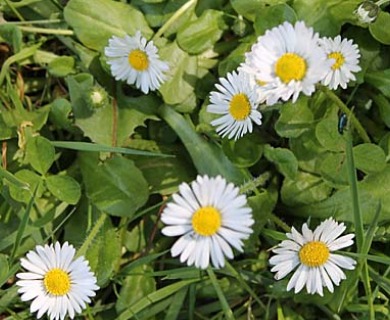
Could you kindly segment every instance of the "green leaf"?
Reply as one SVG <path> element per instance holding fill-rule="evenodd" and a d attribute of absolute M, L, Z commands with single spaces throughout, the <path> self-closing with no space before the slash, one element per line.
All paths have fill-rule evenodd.
<path fill-rule="evenodd" d="M 117 267 L 121 257 L 121 245 L 119 237 L 116 230 L 107 222 L 99 232 L 97 236 L 89 247 L 85 254 L 85 256 L 89 263 L 97 278 L 97 284 L 101 287 L 106 285 L 114 273 Z"/>
<path fill-rule="evenodd" d="M 72 106 L 68 100 L 61 98 L 57 98 L 51 103 L 51 107 L 49 117 L 52 122 L 59 128 L 61 128 L 66 129 L 70 131 L 74 130 L 74 128 L 72 128 L 72 123 L 70 119 L 72 108 Z"/>
<path fill-rule="evenodd" d="M 147 265 L 142 265 L 132 270 L 132 271 L 124 280 L 120 291 L 118 299 L 115 305 L 115 308 L 118 313 L 120 313 L 126 309 L 130 305 L 134 304 L 141 299 L 147 295 L 153 293 L 156 289 L 156 284 L 154 279 L 151 275 L 152 271 L 153 271 L 151 267 Z"/>
<path fill-rule="evenodd" d="M 371 34 L 377 41 L 386 45 L 390 45 L 390 14 L 387 12 L 380 10 L 377 18 L 375 22 L 370 24 L 369 26 L 369 30 Z"/>
<path fill-rule="evenodd" d="M 177 34 L 177 43 L 183 50 L 191 54 L 198 54 L 212 48 L 217 41 L 221 38 L 224 29 L 226 29 L 226 25 L 223 20 L 223 12 L 214 10 L 205 10 L 197 20 L 190 22 L 180 29 Z"/>
<path fill-rule="evenodd" d="M 263 151 L 263 146 L 257 142 L 254 137 L 250 135 L 247 135 L 237 141 L 224 139 L 222 146 L 224 152 L 229 159 L 232 163 L 241 168 L 249 167 L 253 165 L 261 158 Z"/>
<path fill-rule="evenodd" d="M 295 12 L 289 5 L 285 4 L 277 4 L 279 5 L 270 6 L 256 12 L 255 20 L 253 25 L 257 36 L 259 36 L 264 34 L 266 30 L 270 29 L 279 25 L 286 21 L 291 22 L 289 23 L 294 24 L 297 19 Z"/>
<path fill-rule="evenodd" d="M 196 98 L 194 90 L 196 84 L 198 67 L 197 66 L 197 57 L 188 55 L 185 51 L 180 49 L 176 42 L 174 42 L 161 48 L 160 53 L 161 59 L 166 61 L 170 65 L 169 77 L 169 81 L 164 82 L 161 86 L 159 90 L 165 102 L 166 103 L 172 105 L 178 105 L 178 111 L 187 112 L 192 111 L 196 104 Z"/>
<path fill-rule="evenodd" d="M 355 163 L 356 168 L 366 173 L 370 173 L 382 171 L 386 165 L 386 157 L 383 149 L 376 145 L 368 143 L 364 143 L 353 147 L 353 152 Z"/>
<path fill-rule="evenodd" d="M 163 105 L 159 108 L 161 117 L 166 121 L 179 136 L 190 155 L 199 174 L 206 174 L 212 176 L 222 175 L 226 179 L 239 185 L 245 180 L 245 175 L 237 167 L 232 164 L 220 148 L 214 144 L 208 142 L 200 137 L 183 117 L 183 116 L 174 111 L 170 106 Z"/>
<path fill-rule="evenodd" d="M 320 165 L 320 172 L 323 179 L 326 180 L 329 185 L 339 188 L 341 186 L 348 185 L 348 176 L 346 162 L 346 157 L 345 153 L 328 153 L 324 158 Z"/>
<path fill-rule="evenodd" d="M 355 0 L 329 0 L 325 1 L 321 0 L 295 0 L 292 5 L 293 8 L 297 14 L 298 20 L 304 20 L 307 26 L 312 26 L 316 32 L 319 32 L 321 36 L 335 36 L 339 34 L 342 25 L 348 20 L 355 20 L 353 13 L 359 3 Z"/>
<path fill-rule="evenodd" d="M 374 94 L 372 97 L 375 103 L 379 108 L 380 115 L 382 120 L 389 129 L 390 127 L 390 102 L 387 98 L 380 94 Z"/>
<path fill-rule="evenodd" d="M 70 74 L 75 73 L 75 61 L 73 57 L 67 56 L 61 56 L 51 61 L 48 66 L 48 70 L 50 74 L 56 77 L 64 77 Z"/>
<path fill-rule="evenodd" d="M 331 118 L 326 118 L 320 121 L 317 125 L 315 131 L 316 137 L 322 146 L 327 150 L 336 152 L 345 151 L 345 137 L 339 133 L 337 128 L 338 124 L 338 119 L 335 117 Z"/>
<path fill-rule="evenodd" d="M 112 157 L 101 164 L 99 164 L 97 155 L 93 153 L 81 153 L 79 157 L 80 168 L 83 176 L 87 194 L 91 201 L 96 206 L 102 211 L 115 216 L 131 217 L 146 201 L 149 195 L 147 183 L 143 176 L 141 171 L 134 165 L 133 161 L 117 156 Z"/>
<path fill-rule="evenodd" d="M 9 265 L 8 256 L 4 254 L 0 254 L 0 283 L 2 284 L 7 280 L 9 271 Z"/>
<path fill-rule="evenodd" d="M 70 204 L 76 204 L 80 198 L 81 194 L 81 191 L 79 183 L 76 180 L 69 176 L 61 175 L 54 175 L 46 178 L 46 185 L 48 189 L 54 196 L 60 200 Z"/>
<path fill-rule="evenodd" d="M 385 221 L 390 219 L 390 197 L 388 196 L 390 191 L 390 166 L 388 163 L 384 170 L 369 175 L 362 181 L 358 181 L 358 189 L 360 208 L 363 218 L 364 223 L 370 223 L 375 215 L 378 203 L 380 200 L 382 204 L 379 222 Z M 294 213 L 307 217 L 311 216 L 319 218 L 325 218 L 332 215 L 342 220 L 353 222 L 354 220 L 352 207 L 351 194 L 349 186 L 338 191 L 324 201 L 306 206 L 302 206 L 294 208 Z"/>
<path fill-rule="evenodd" d="M 55 150 L 49 140 L 41 136 L 35 136 L 37 137 L 32 137 L 28 139 L 26 146 L 26 159 L 34 169 L 43 175 L 46 174 L 49 169 L 53 163 L 55 159 Z"/>
<path fill-rule="evenodd" d="M 270 162 L 274 163 L 279 171 L 286 177 L 293 179 L 296 177 L 298 170 L 298 162 L 294 154 L 289 149 L 281 148 L 274 148 L 270 145 L 266 145 L 264 149 L 264 155 Z"/>
<path fill-rule="evenodd" d="M 108 105 L 98 109 L 91 110 L 88 106 L 86 92 L 90 92 L 93 86 L 93 79 L 91 75 L 87 74 L 77 74 L 79 75 L 66 78 L 69 87 L 73 110 L 76 118 L 75 124 L 94 142 L 105 145 L 112 145 L 115 141 L 117 145 L 121 146 L 127 138 L 133 134 L 136 128 L 143 125 L 147 119 L 157 119 L 155 112 L 160 101 L 154 95 L 145 95 L 135 98 L 125 96 L 122 92 L 118 92 L 117 105 Z"/>
<path fill-rule="evenodd" d="M 20 30 L 16 25 L 6 24 L 1 24 L 0 27 L 0 38 L 2 39 L 12 47 L 14 52 L 18 52 L 21 50 L 22 44 L 22 40 L 23 36 L 21 31 Z"/>
<path fill-rule="evenodd" d="M 257 12 L 258 12 L 265 9 L 264 8 L 270 5 L 274 5 L 287 2 L 285 1 L 287 0 L 230 0 L 231 5 L 238 14 L 243 16 L 249 20 L 254 21 Z"/>
<path fill-rule="evenodd" d="M 148 38 L 152 35 L 152 31 L 149 27 L 142 13 L 129 4 L 108 0 L 70 0 L 66 6 L 64 12 L 64 16 L 66 21 L 74 30 L 77 36 L 84 45 L 88 47 L 99 51 L 108 45 L 108 39 L 113 35 L 122 37 L 127 34 L 133 36 L 139 29 L 143 36 Z"/>
<path fill-rule="evenodd" d="M 390 98 L 390 69 L 387 69 L 383 70 L 366 73 L 365 77 L 365 81 L 369 84 L 373 86 L 380 91 L 388 98 Z"/>
<path fill-rule="evenodd" d="M 322 179 L 316 176 L 309 173 L 302 172 L 298 172 L 297 176 L 294 180 L 287 178 L 283 181 L 281 192 L 281 196 L 284 203 L 289 206 L 295 206 L 305 204 L 316 203 L 320 201 L 324 200 L 328 198 L 332 190 L 332 188 L 325 184 Z"/>
<path fill-rule="evenodd" d="M 289 102 L 285 103 L 281 106 L 280 112 L 280 116 L 278 120 L 275 125 L 275 129 L 280 136 L 290 138 L 299 136 L 309 129 L 312 123 L 314 118 L 313 114 L 308 105 L 308 98 L 304 97 L 301 97 L 294 103 Z"/>
<path fill-rule="evenodd" d="M 19 180 L 26 183 L 30 186 L 30 190 L 23 189 L 13 184 L 9 184 L 9 189 L 11 197 L 17 201 L 25 203 L 29 202 L 32 196 L 34 190 L 38 187 L 37 191 L 36 198 L 40 198 L 44 192 L 44 188 L 41 177 L 34 172 L 26 169 L 23 169 L 15 173 L 15 177 Z"/>

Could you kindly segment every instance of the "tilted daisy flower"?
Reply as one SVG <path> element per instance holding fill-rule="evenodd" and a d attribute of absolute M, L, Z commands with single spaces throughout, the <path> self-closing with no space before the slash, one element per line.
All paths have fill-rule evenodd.
<path fill-rule="evenodd" d="M 219 78 L 220 84 L 216 84 L 216 88 L 220 91 L 214 91 L 210 93 L 210 103 L 206 110 L 211 113 L 220 114 L 221 116 L 210 123 L 218 128 L 215 130 L 224 138 L 227 134 L 229 139 L 234 138 L 236 140 L 244 135 L 248 132 L 252 132 L 253 128 L 253 122 L 260 126 L 262 115 L 257 109 L 258 105 L 257 101 L 258 99 L 256 91 L 250 80 L 249 75 L 244 72 L 234 72 L 228 73 L 226 78 Z"/>
<path fill-rule="evenodd" d="M 15 276 L 20 279 L 15 284 L 20 287 L 18 291 L 21 295 L 22 301 L 26 301 L 33 300 L 30 307 L 31 312 L 37 312 L 37 319 L 41 318 L 46 312 L 50 319 L 62 320 L 68 315 L 72 320 L 76 313 L 81 313 L 86 308 L 86 304 L 91 302 L 90 297 L 95 296 L 95 291 L 99 289 L 96 283 L 96 279 L 87 262 L 82 256 L 74 260 L 75 252 L 74 247 L 66 242 L 61 246 L 58 241 L 54 245 L 36 246 L 35 250 L 32 250 L 27 253 L 26 257 L 21 259 L 21 265 L 28 272 L 19 273 Z"/>
<path fill-rule="evenodd" d="M 273 265 L 272 272 L 276 272 L 275 277 L 278 280 L 283 278 L 297 267 L 287 286 L 287 291 L 295 288 L 294 292 L 298 294 L 306 285 L 306 289 L 309 294 L 317 293 L 323 297 L 323 287 L 327 287 L 330 292 L 334 291 L 333 283 L 338 286 L 341 280 L 347 278 L 341 268 L 351 270 L 355 268 L 356 261 L 351 258 L 334 253 L 334 251 L 347 247 L 353 244 L 354 234 L 349 234 L 339 237 L 345 230 L 346 226 L 342 223 L 338 223 L 331 218 L 324 220 L 314 231 L 309 229 L 306 223 L 302 225 L 302 235 L 292 226 L 291 233 L 287 233 L 288 240 L 282 241 L 277 248 L 272 251 L 277 254 L 270 258 L 269 263 Z"/>
<path fill-rule="evenodd" d="M 247 206 L 246 195 L 239 195 L 239 189 L 220 176 L 210 178 L 206 176 L 199 176 L 191 184 L 183 183 L 179 186 L 179 194 L 173 194 L 173 201 L 168 203 L 162 214 L 161 221 L 167 225 L 162 229 L 162 233 L 167 236 L 181 236 L 170 249 L 173 257 L 180 255 L 180 261 L 204 269 L 208 267 L 211 261 L 216 268 L 223 267 L 225 263 L 224 255 L 231 260 L 234 256 L 231 246 L 241 252 L 243 251 L 243 239 L 247 239 L 252 232 L 251 226 L 254 222 L 251 208 Z"/>
<path fill-rule="evenodd" d="M 306 26 L 304 22 L 298 21 L 294 26 L 288 22 L 284 22 L 283 24 L 266 31 L 264 35 L 259 37 L 257 42 L 252 47 L 251 51 L 246 54 L 245 62 L 240 66 L 240 70 L 246 71 L 254 76 L 257 82 L 261 84 L 258 88 L 263 94 L 267 105 L 272 105 L 280 100 L 287 101 L 292 97 L 292 101 L 295 102 L 301 92 L 309 97 L 315 90 L 315 84 L 320 81 L 329 69 L 332 64 L 332 60 L 328 60 L 325 53 L 318 45 L 319 33 L 314 33 L 313 29 Z"/>
<path fill-rule="evenodd" d="M 361 70 L 359 63 L 360 54 L 358 47 L 352 40 L 344 39 L 342 40 L 340 34 L 333 39 L 329 38 L 323 38 L 319 40 L 319 43 L 327 55 L 329 59 L 333 59 L 333 64 L 330 69 L 322 80 L 322 84 L 334 90 L 340 85 L 343 89 L 347 88 L 347 83 L 351 80 L 356 80 L 356 79 L 353 73 Z"/>
<path fill-rule="evenodd" d="M 123 80 L 130 84 L 135 84 L 137 88 L 142 90 L 146 94 L 159 88 L 161 84 L 165 81 L 166 77 L 164 73 L 169 69 L 168 64 L 160 60 L 157 47 L 151 41 L 147 42 L 146 38 L 142 37 L 141 32 L 137 31 L 133 37 L 127 35 L 122 38 L 113 35 L 109 40 L 109 44 L 104 50 L 107 57 L 107 61 L 110 66 L 112 74 L 116 80 Z"/>

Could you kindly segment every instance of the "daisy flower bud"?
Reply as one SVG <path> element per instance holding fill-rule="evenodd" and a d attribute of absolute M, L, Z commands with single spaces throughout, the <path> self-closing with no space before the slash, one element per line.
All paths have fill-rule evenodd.
<path fill-rule="evenodd" d="M 380 8 L 379 7 L 375 2 L 371 1 L 363 1 L 357 8 L 354 12 L 354 13 L 357 17 L 361 23 L 371 23 L 375 21 L 379 13 Z"/>

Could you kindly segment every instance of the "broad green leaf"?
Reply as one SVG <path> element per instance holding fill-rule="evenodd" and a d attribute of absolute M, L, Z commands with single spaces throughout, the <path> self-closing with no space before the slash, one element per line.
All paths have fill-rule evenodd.
<path fill-rule="evenodd" d="M 377 94 L 373 95 L 373 101 L 376 103 L 379 108 L 379 110 L 381 118 L 387 127 L 390 128 L 390 102 L 387 98 L 380 94 Z"/>
<path fill-rule="evenodd" d="M 328 198 L 332 190 L 332 188 L 325 184 L 322 179 L 314 175 L 308 173 L 302 172 L 298 172 L 297 176 L 294 180 L 287 178 L 283 181 L 281 192 L 282 202 L 289 206 L 293 206 L 314 203 L 324 200 Z"/>
<path fill-rule="evenodd" d="M 12 47 L 14 52 L 18 52 L 21 50 L 22 44 L 22 37 L 23 37 L 22 33 L 18 27 L 19 26 L 7 24 L 1 24 L 0 27 L 0 39 L 1 39 L 7 43 Z"/>
<path fill-rule="evenodd" d="M 255 34 L 259 36 L 264 34 L 266 30 L 268 30 L 281 24 L 286 21 L 291 22 L 289 23 L 294 24 L 297 19 L 296 15 L 293 9 L 287 4 L 283 3 L 277 5 L 266 7 L 264 9 L 256 11 L 256 15 L 254 23 Z"/>
<path fill-rule="evenodd" d="M 379 14 L 375 22 L 370 24 L 369 29 L 371 34 L 377 41 L 386 45 L 390 45 L 390 14 L 387 12 L 380 10 L 379 9 Z"/>
<path fill-rule="evenodd" d="M 135 303 L 147 295 L 153 293 L 156 289 L 156 284 L 154 279 L 151 275 L 152 269 L 149 265 L 142 265 L 134 269 L 123 281 L 121 289 L 119 293 L 119 297 L 115 305 L 116 310 L 119 314 L 129 306 Z"/>
<path fill-rule="evenodd" d="M 316 32 L 319 32 L 321 36 L 335 36 L 339 34 L 341 27 L 346 20 L 354 20 L 355 18 L 353 12 L 360 1 L 358 0 L 330 0 L 326 1 L 320 0 L 297 0 L 292 3 L 293 8 L 297 14 L 298 20 L 304 20 L 307 26 L 312 26 Z"/>
<path fill-rule="evenodd" d="M 308 98 L 304 97 L 300 97 L 295 103 L 288 102 L 283 104 L 280 111 L 280 116 L 278 120 L 275 125 L 275 129 L 280 136 L 290 138 L 299 136 L 309 129 L 313 121 L 314 116 L 312 112 L 308 106 Z"/>
<path fill-rule="evenodd" d="M 94 142 L 109 146 L 116 142 L 117 145 L 121 146 L 127 138 L 133 134 L 135 129 L 139 126 L 143 126 L 147 119 L 157 119 L 155 112 L 160 102 L 154 95 L 144 95 L 137 98 L 129 97 L 125 96 L 122 92 L 118 92 L 118 96 L 117 105 L 107 105 L 100 108 L 92 110 L 88 105 L 87 98 L 85 92 L 89 92 L 93 86 L 93 79 L 91 75 L 87 74 L 80 74 L 76 76 L 67 78 L 67 82 L 69 87 L 73 110 L 76 118 L 75 124 Z"/>
<path fill-rule="evenodd" d="M 44 192 L 44 188 L 41 177 L 34 172 L 26 169 L 23 169 L 15 173 L 15 177 L 19 180 L 26 183 L 30 186 L 30 189 L 28 190 L 21 188 L 12 184 L 9 185 L 9 189 L 11 197 L 17 201 L 25 203 L 29 202 L 33 194 L 33 191 L 38 187 L 37 191 L 36 198 L 40 198 Z"/>
<path fill-rule="evenodd" d="M 348 185 L 348 179 L 346 163 L 346 157 L 345 153 L 328 153 L 324 158 L 320 166 L 320 172 L 323 179 L 330 185 L 338 188 L 342 186 Z"/>
<path fill-rule="evenodd" d="M 169 81 L 164 82 L 161 86 L 159 90 L 162 95 L 164 102 L 170 105 L 179 105 L 177 110 L 185 112 L 192 111 L 196 104 L 196 97 L 194 91 L 197 78 L 197 59 L 195 56 L 191 56 L 184 51 L 180 49 L 176 42 L 167 45 L 160 50 L 161 59 L 166 61 L 170 65 L 170 70 L 168 73 Z"/>
<path fill-rule="evenodd" d="M 249 167 L 253 165 L 261 158 L 263 151 L 263 147 L 256 138 L 250 135 L 247 135 L 236 141 L 232 140 L 224 140 L 222 146 L 224 152 L 229 159 L 232 163 L 241 168 Z"/>
<path fill-rule="evenodd" d="M 117 267 L 120 260 L 121 254 L 121 248 L 120 239 L 116 230 L 107 223 L 106 223 L 97 236 L 92 242 L 85 254 L 85 256 L 89 263 L 97 278 L 97 284 L 101 287 L 105 286 L 108 282 L 114 273 Z"/>
<path fill-rule="evenodd" d="M 256 13 L 262 10 L 267 6 L 270 5 L 274 5 L 287 2 L 285 1 L 287 0 L 230 0 L 230 2 L 232 6 L 237 13 L 252 21 L 254 21 L 255 17 L 256 17 Z"/>
<path fill-rule="evenodd" d="M 63 98 L 57 98 L 51 103 L 51 107 L 49 117 L 52 122 L 59 128 L 66 129 L 70 131 L 74 130 L 76 128 L 72 128 L 72 123 L 70 119 L 71 116 L 72 106 L 69 101 Z"/>
<path fill-rule="evenodd" d="M 7 279 L 9 271 L 9 265 L 8 256 L 4 254 L 0 254 L 0 284 L 3 284 Z"/>
<path fill-rule="evenodd" d="M 390 190 L 390 165 L 387 164 L 385 169 L 382 171 L 368 175 L 363 181 L 358 182 L 358 190 L 360 206 L 364 223 L 370 223 L 375 215 L 379 200 L 382 204 L 379 222 L 385 221 L 390 219 L 390 198 L 388 197 Z M 315 203 L 311 205 L 295 207 L 294 210 L 295 213 L 306 217 L 310 216 L 320 218 L 325 218 L 332 215 L 339 219 L 354 222 L 351 195 L 349 187 L 345 187 L 327 199 L 319 203 Z"/>
<path fill-rule="evenodd" d="M 177 34 L 177 43 L 183 50 L 191 54 L 198 54 L 212 48 L 222 35 L 223 31 L 226 27 L 223 18 L 223 12 L 215 10 L 205 10 L 201 16 L 196 20 L 190 22 L 180 29 Z"/>
<path fill-rule="evenodd" d="M 237 47 L 234 48 L 226 58 L 221 61 L 218 65 L 218 73 L 220 76 L 224 76 L 229 72 L 231 72 L 237 69 L 241 63 L 245 61 L 245 53 L 249 51 L 250 51 L 252 44 L 255 40 L 255 38 L 250 37 L 246 37 L 248 41 L 243 41 L 243 43 L 237 43 Z"/>
<path fill-rule="evenodd" d="M 143 176 L 141 171 L 134 165 L 133 161 L 127 159 L 119 156 L 115 156 L 100 164 L 96 153 L 81 153 L 79 157 L 79 162 L 87 194 L 92 203 L 102 211 L 115 216 L 131 217 L 146 201 L 149 195 L 147 183 Z"/>
<path fill-rule="evenodd" d="M 286 177 L 293 179 L 296 177 L 298 170 L 298 162 L 295 156 L 289 149 L 281 148 L 274 148 L 270 145 L 266 145 L 264 149 L 264 155 L 270 162 L 274 163 L 279 171 Z"/>
<path fill-rule="evenodd" d="M 26 159 L 34 169 L 43 175 L 46 174 L 49 169 L 53 163 L 55 159 L 55 150 L 50 141 L 45 138 L 41 136 L 35 136 L 37 137 L 32 137 L 28 139 L 26 146 Z"/>
<path fill-rule="evenodd" d="M 142 13 L 129 4 L 108 0 L 70 0 L 66 6 L 64 12 L 64 16 L 66 21 L 74 30 L 77 36 L 84 45 L 95 50 L 102 50 L 108 43 L 108 39 L 113 35 L 122 37 L 127 34 L 133 36 L 139 29 L 143 36 L 148 38 L 152 35 L 152 31 L 149 27 Z"/>
<path fill-rule="evenodd" d="M 376 145 L 368 143 L 364 143 L 353 147 L 353 151 L 355 163 L 356 168 L 366 173 L 370 173 L 382 171 L 386 165 L 386 157 L 383 149 Z"/>
<path fill-rule="evenodd" d="M 175 111 L 169 106 L 164 105 L 159 108 L 161 117 L 167 122 L 178 135 L 189 153 L 196 168 L 199 174 L 206 174 L 212 176 L 222 175 L 226 179 L 239 185 L 245 180 L 245 175 L 237 167 L 232 164 L 220 148 L 211 142 L 208 142 L 200 137 L 183 117 Z"/>
<path fill-rule="evenodd" d="M 53 175 L 46 178 L 46 185 L 48 189 L 54 196 L 60 200 L 70 204 L 76 204 L 80 198 L 81 194 L 81 191 L 79 183 L 76 180 L 69 176 L 63 175 Z"/>
<path fill-rule="evenodd" d="M 50 74 L 56 77 L 64 77 L 70 74 L 76 73 L 75 72 L 75 61 L 73 57 L 69 56 L 61 56 L 51 61 L 48 66 L 48 70 Z"/>
<path fill-rule="evenodd" d="M 382 92 L 387 98 L 390 98 L 390 69 L 387 69 L 383 70 L 366 73 L 365 78 L 366 82 Z"/>
<path fill-rule="evenodd" d="M 345 137 L 339 133 L 337 128 L 338 124 L 338 119 L 333 117 L 331 118 L 325 118 L 318 123 L 315 130 L 316 137 L 322 146 L 327 150 L 336 152 L 345 151 Z"/>

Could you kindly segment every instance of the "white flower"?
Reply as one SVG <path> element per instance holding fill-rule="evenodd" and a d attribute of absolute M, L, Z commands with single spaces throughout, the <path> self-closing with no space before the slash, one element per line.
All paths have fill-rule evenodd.
<path fill-rule="evenodd" d="M 216 268 L 223 267 L 225 263 L 224 256 L 230 259 L 234 258 L 231 246 L 242 252 L 243 248 L 242 239 L 247 239 L 252 232 L 251 226 L 254 222 L 251 208 L 247 206 L 247 201 L 245 195 L 239 195 L 239 189 L 219 176 L 212 178 L 205 176 L 199 176 L 191 184 L 183 183 L 179 186 L 180 194 L 173 194 L 173 202 L 168 203 L 162 214 L 161 221 L 169 226 L 162 228 L 162 233 L 167 236 L 181 236 L 170 249 L 173 257 L 180 255 L 180 261 L 203 269 L 208 267 L 210 260 Z"/>
<path fill-rule="evenodd" d="M 74 260 L 75 251 L 74 247 L 65 242 L 62 247 L 57 241 L 55 244 L 42 246 L 38 245 L 35 249 L 28 252 L 25 258 L 21 258 L 21 266 L 29 272 L 18 273 L 16 277 L 20 279 L 15 284 L 20 287 L 17 291 L 22 294 L 21 297 L 22 301 L 26 301 L 33 300 L 30 307 L 32 313 L 37 311 L 38 320 L 42 315 L 46 313 L 50 319 L 64 319 L 67 313 L 72 320 L 76 313 L 81 313 L 82 309 L 86 308 L 86 304 L 91 302 L 90 297 L 95 296 L 95 291 L 99 289 L 96 283 L 96 279 L 87 262 L 84 257 L 80 257 Z"/>
<path fill-rule="evenodd" d="M 319 40 L 319 43 L 327 55 L 329 59 L 333 59 L 333 65 L 322 80 L 322 84 L 334 90 L 340 85 L 344 90 L 347 86 L 347 83 L 351 80 L 357 80 L 352 72 L 357 72 L 361 70 L 359 63 L 360 53 L 357 45 L 351 40 L 345 39 L 341 40 L 341 36 L 337 35 L 334 39 L 328 38 L 323 38 Z"/>
<path fill-rule="evenodd" d="M 379 13 L 380 8 L 375 2 L 371 1 L 363 1 L 354 12 L 358 19 L 361 23 L 370 23 L 374 22 L 377 18 Z"/>
<path fill-rule="evenodd" d="M 233 72 L 227 74 L 227 78 L 219 78 L 220 84 L 216 84 L 216 87 L 220 92 L 214 91 L 210 93 L 210 100 L 211 104 L 206 108 L 208 112 L 222 115 L 210 123 L 218 128 L 215 130 L 223 137 L 227 135 L 230 140 L 232 137 L 236 140 L 244 135 L 248 132 L 252 132 L 253 128 L 252 121 L 260 126 L 262 115 L 257 109 L 257 101 L 258 99 L 256 91 L 250 81 L 249 75 L 244 72 Z"/>
<path fill-rule="evenodd" d="M 246 59 L 240 68 L 245 71 L 253 75 L 258 83 L 260 83 L 259 90 L 263 92 L 264 99 L 268 105 L 273 105 L 281 99 L 285 102 L 292 97 L 292 101 L 295 102 L 301 92 L 309 97 L 315 90 L 315 84 L 321 80 L 332 64 L 332 61 L 327 59 L 326 55 L 322 49 L 318 46 L 318 33 L 314 33 L 313 29 L 306 27 L 305 22 L 299 21 L 293 26 L 289 22 L 285 22 L 277 27 L 266 31 L 265 35 L 259 37 L 257 43 L 254 44 L 250 52 L 246 53 Z"/>
<path fill-rule="evenodd" d="M 159 88 L 161 84 L 167 77 L 163 74 L 169 69 L 168 64 L 160 60 L 157 47 L 150 40 L 149 42 L 142 36 L 140 31 L 137 31 L 135 36 L 131 37 L 127 35 L 123 38 L 113 36 L 109 40 L 109 45 L 105 49 L 105 54 L 108 58 L 107 62 L 111 67 L 111 71 L 116 80 L 124 80 L 129 84 L 135 84 L 137 88 L 142 90 L 146 95 L 150 90 L 153 91 Z"/>
<path fill-rule="evenodd" d="M 287 285 L 287 291 L 295 288 L 295 293 L 299 293 L 305 285 L 308 293 L 313 294 L 317 293 L 323 297 L 323 287 L 327 287 L 330 292 L 334 291 L 333 283 L 338 286 L 341 280 L 347 278 L 341 268 L 350 270 L 354 269 L 356 262 L 351 258 L 340 255 L 332 252 L 347 247 L 353 244 L 354 234 L 348 234 L 338 238 L 344 232 L 346 228 L 343 223 L 338 223 L 330 218 L 321 223 L 313 232 L 308 227 L 306 223 L 302 225 L 302 235 L 292 226 L 291 233 L 287 233 L 288 240 L 282 241 L 277 248 L 272 251 L 277 254 L 270 258 L 269 263 L 274 266 L 271 271 L 276 273 L 274 278 L 278 280 L 283 278 L 298 266 L 296 270 Z"/>

